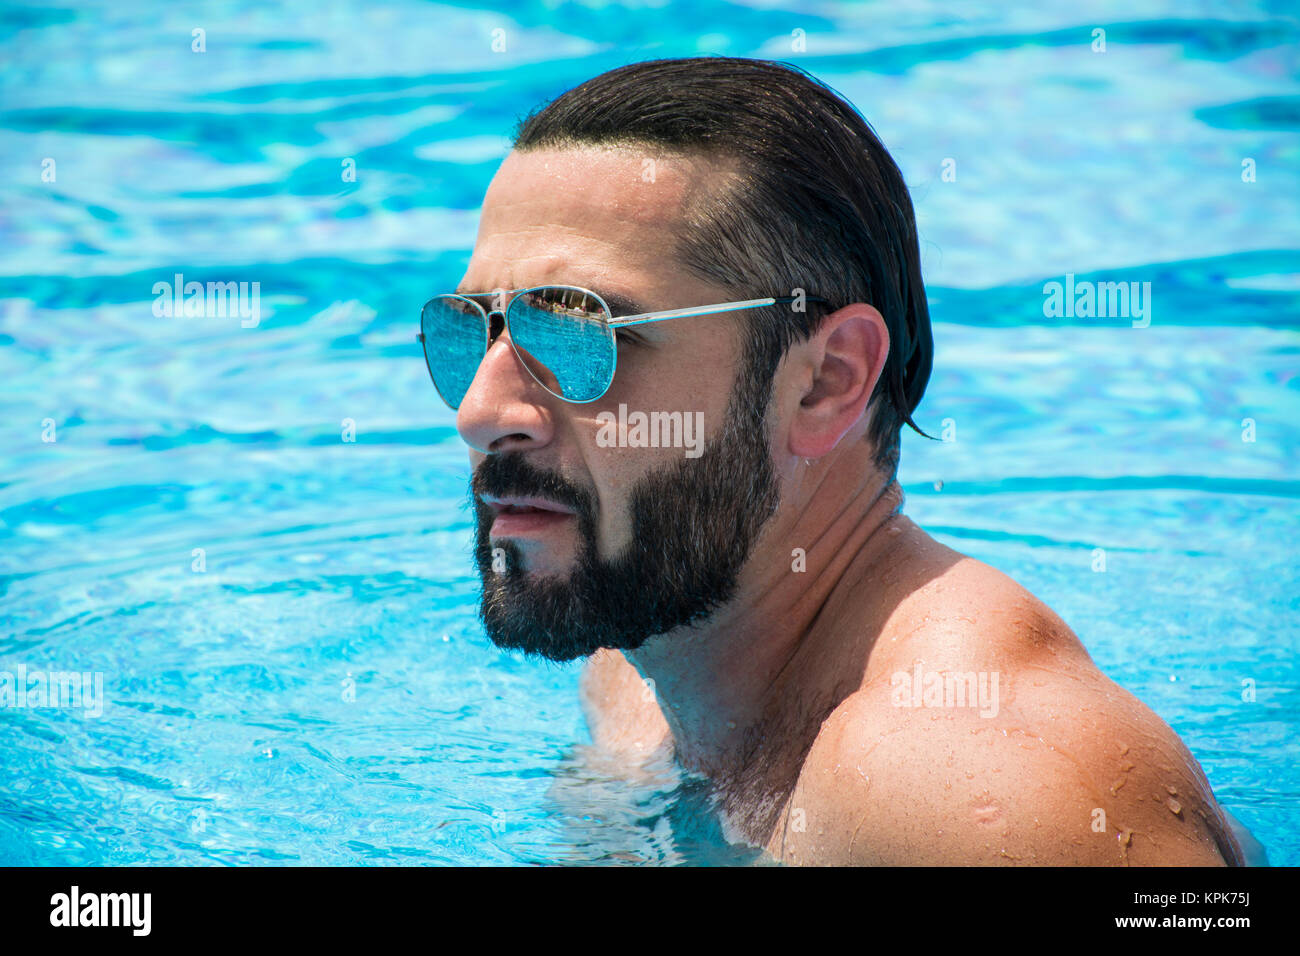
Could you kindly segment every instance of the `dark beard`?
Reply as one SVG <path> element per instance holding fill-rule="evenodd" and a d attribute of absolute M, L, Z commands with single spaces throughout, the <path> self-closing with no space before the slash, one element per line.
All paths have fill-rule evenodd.
<path fill-rule="evenodd" d="M 779 495 L 766 427 L 766 413 L 772 382 L 741 372 L 726 415 L 726 423 L 697 459 L 683 458 L 647 474 L 633 487 L 629 500 L 632 525 L 631 544 L 610 561 L 598 555 L 595 496 L 557 474 L 538 471 L 521 451 L 489 455 L 472 475 L 471 490 L 477 521 L 476 558 L 483 585 L 480 613 L 487 634 L 496 645 L 556 661 L 567 661 L 589 655 L 601 648 L 636 649 L 649 638 L 701 620 L 733 596 L 739 575 L 761 530 L 778 506 Z M 545 497 L 575 509 L 581 546 L 574 568 L 567 580 L 547 577 L 532 581 L 524 571 L 517 544 L 507 539 L 498 543 L 505 557 L 505 572 L 495 573 L 489 531 L 494 513 L 477 498 L 483 494 L 501 497 L 514 495 Z"/>

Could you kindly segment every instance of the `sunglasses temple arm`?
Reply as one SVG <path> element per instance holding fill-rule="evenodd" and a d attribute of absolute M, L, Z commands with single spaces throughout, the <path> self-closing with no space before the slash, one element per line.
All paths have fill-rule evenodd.
<path fill-rule="evenodd" d="M 613 319 L 608 323 L 611 328 L 616 328 L 637 325 L 678 318 L 709 315 L 749 308 L 755 308 L 774 304 L 775 300 L 771 298 L 766 298 L 713 306 L 697 307 L 636 315 Z"/>
<path fill-rule="evenodd" d="M 656 322 L 671 319 L 696 316 L 704 316 L 745 309 L 769 306 L 774 304 L 797 301 L 794 297 L 769 298 L 710 306 L 649 313 L 613 319 L 608 323 L 611 328 L 619 328 Z M 806 296 L 804 300 L 819 302 L 827 301 L 819 297 Z"/>

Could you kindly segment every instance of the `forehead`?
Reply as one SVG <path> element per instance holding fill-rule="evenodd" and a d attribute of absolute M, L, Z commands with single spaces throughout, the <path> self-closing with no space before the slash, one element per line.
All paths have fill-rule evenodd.
<path fill-rule="evenodd" d="M 462 285 L 469 291 L 524 287 L 547 282 L 585 283 L 616 279 L 621 286 L 655 281 L 671 271 L 677 238 L 683 225 L 684 213 L 707 174 L 707 160 L 628 147 L 584 147 L 559 150 L 515 151 L 508 155 L 486 192 L 474 254 Z"/>

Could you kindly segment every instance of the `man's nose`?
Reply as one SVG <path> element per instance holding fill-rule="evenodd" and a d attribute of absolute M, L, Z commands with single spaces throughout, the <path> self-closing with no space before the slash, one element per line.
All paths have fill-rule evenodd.
<path fill-rule="evenodd" d="M 554 420 L 547 392 L 538 384 L 514 351 L 501 311 L 489 312 L 490 345 L 457 412 L 457 429 L 464 441 L 473 449 L 485 454 L 542 447 L 553 438 Z"/>

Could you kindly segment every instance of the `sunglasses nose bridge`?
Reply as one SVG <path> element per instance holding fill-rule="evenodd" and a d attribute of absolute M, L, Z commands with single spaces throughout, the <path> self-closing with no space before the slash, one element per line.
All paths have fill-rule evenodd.
<path fill-rule="evenodd" d="M 496 340 L 505 329 L 507 324 L 506 315 L 505 310 L 494 310 L 486 310 L 489 329 L 489 346 L 496 341 Z"/>

